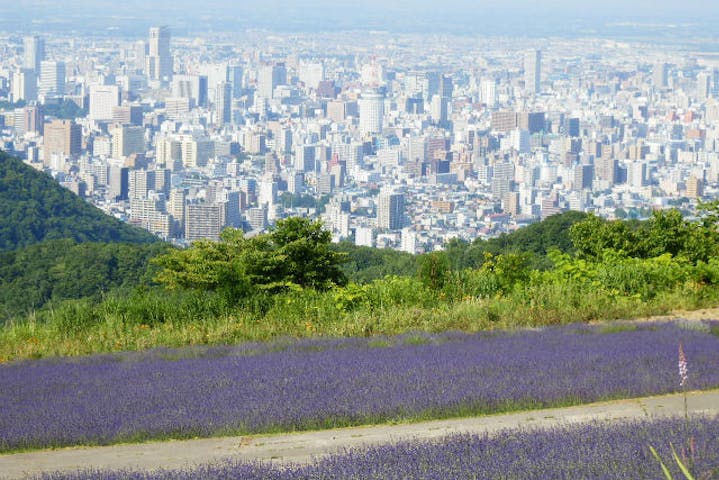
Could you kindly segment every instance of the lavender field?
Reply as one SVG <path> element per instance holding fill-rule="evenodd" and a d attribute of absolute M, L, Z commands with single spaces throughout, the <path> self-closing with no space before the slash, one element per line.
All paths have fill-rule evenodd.
<path fill-rule="evenodd" d="M 671 459 L 671 442 L 698 479 L 718 478 L 719 472 L 719 417 L 712 418 L 672 419 L 621 424 L 596 423 L 577 427 L 530 431 L 507 431 L 497 436 L 463 435 L 450 436 L 439 442 L 406 442 L 355 450 L 322 459 L 306 466 L 277 466 L 259 464 L 227 462 L 184 471 L 169 471 L 152 473 L 87 471 L 79 473 L 47 474 L 37 478 L 44 480 L 130 479 L 135 480 L 211 480 L 238 478 L 271 480 L 370 479 L 438 479 L 479 478 L 510 479 L 628 479 L 635 480 L 664 478 L 660 466 L 647 447 L 654 446 L 677 478 L 683 478 Z"/>
<path fill-rule="evenodd" d="M 678 391 L 677 356 L 679 342 L 683 343 L 689 366 L 688 389 L 719 387 L 719 324 L 706 322 L 698 323 L 586 325 L 502 333 L 417 335 L 389 338 L 318 340 L 199 349 L 159 350 L 143 353 L 22 362 L 0 366 L 0 451 L 58 446 L 104 444 L 123 441 L 299 430 L 408 419 L 423 419 L 565 405 L 613 398 L 642 396 Z"/>

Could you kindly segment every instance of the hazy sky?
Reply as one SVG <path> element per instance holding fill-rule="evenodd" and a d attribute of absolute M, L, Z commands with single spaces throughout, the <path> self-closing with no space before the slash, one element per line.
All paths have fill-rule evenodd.
<path fill-rule="evenodd" d="M 241 0 L 237 1 L 219 0 L 74 0 L 0 0 L 0 30 L 54 28 L 67 30 L 78 29 L 85 31 L 119 30 L 131 35 L 134 29 L 145 30 L 148 23 L 167 23 L 176 31 L 241 29 L 255 27 L 274 29 L 318 30 L 325 29 L 377 29 L 407 31 L 452 31 L 489 30 L 500 33 L 509 27 L 523 34 L 546 34 L 556 30 L 576 31 L 598 29 L 617 22 L 654 23 L 701 23 L 703 28 L 696 33 L 709 37 L 719 28 L 719 9 L 715 0 L 602 0 L 598 2 L 587 2 L 580 0 L 301 0 Z"/>

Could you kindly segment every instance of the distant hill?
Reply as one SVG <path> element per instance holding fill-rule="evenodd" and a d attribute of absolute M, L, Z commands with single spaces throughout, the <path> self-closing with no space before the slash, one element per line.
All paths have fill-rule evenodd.
<path fill-rule="evenodd" d="M 0 151 L 0 251 L 12 250 L 48 240 L 59 239 L 72 239 L 77 242 L 110 242 L 147 243 L 157 241 L 155 236 L 139 228 L 128 225 L 104 213 L 61 186 L 46 174 L 37 171 L 4 152 Z"/>

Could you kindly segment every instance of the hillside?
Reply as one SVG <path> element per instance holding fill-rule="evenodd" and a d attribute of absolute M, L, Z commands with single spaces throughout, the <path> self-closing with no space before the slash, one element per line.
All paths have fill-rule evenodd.
<path fill-rule="evenodd" d="M 149 264 L 149 259 L 170 248 L 168 243 L 159 242 L 148 244 L 77 242 L 71 239 L 45 241 L 26 247 L 0 253 L 0 324 L 8 319 L 20 316 L 41 308 L 49 302 L 54 304 L 70 299 L 90 298 L 98 302 L 103 294 L 120 290 L 127 292 L 141 285 L 150 286 L 153 271 Z"/>
<path fill-rule="evenodd" d="M 11 250 L 54 239 L 72 239 L 78 242 L 111 242 L 148 243 L 158 240 L 153 235 L 141 229 L 127 225 L 87 203 L 55 182 L 52 178 L 31 168 L 8 154 L 0 151 L 0 251 Z"/>

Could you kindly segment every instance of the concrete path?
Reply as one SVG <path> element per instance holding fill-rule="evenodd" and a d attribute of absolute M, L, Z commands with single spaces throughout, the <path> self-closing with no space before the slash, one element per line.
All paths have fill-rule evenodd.
<path fill-rule="evenodd" d="M 227 458 L 284 462 L 307 462 L 316 457 L 348 448 L 411 439 L 430 439 L 456 433 L 490 433 L 509 428 L 549 427 L 601 420 L 643 419 L 674 415 L 684 415 L 684 397 L 680 395 L 663 396 L 599 403 L 566 408 L 538 410 L 518 413 L 407 424 L 356 427 L 322 431 L 275 435 L 266 435 L 130 444 L 103 447 L 58 449 L 0 456 L 0 479 L 19 479 L 43 472 L 75 470 L 90 467 L 109 469 L 138 469 L 179 468 L 208 463 Z M 705 392 L 691 392 L 688 397 L 689 414 L 719 414 L 719 390 Z"/>

